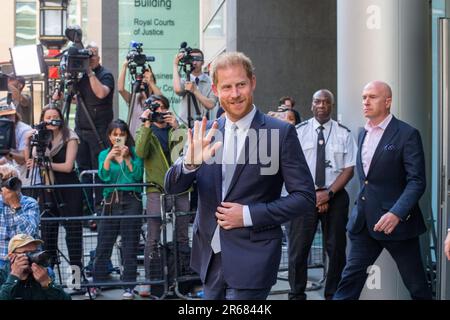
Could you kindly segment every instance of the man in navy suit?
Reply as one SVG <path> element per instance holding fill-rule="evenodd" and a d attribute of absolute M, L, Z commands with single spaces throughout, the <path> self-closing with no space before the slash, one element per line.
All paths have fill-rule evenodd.
<path fill-rule="evenodd" d="M 373 264 L 384 248 L 390 253 L 397 265 L 402 278 L 413 299 L 432 299 L 431 292 L 428 287 L 420 252 L 419 235 L 425 232 L 426 228 L 418 202 L 425 189 L 426 183 L 423 147 L 419 131 L 391 115 L 392 92 L 388 84 L 380 81 L 373 81 L 366 85 L 362 94 L 364 115 L 368 120 L 358 139 L 359 147 L 356 164 L 361 187 L 354 207 L 348 221 L 347 228 L 350 244 L 350 249 L 340 283 L 333 299 L 358 299 L 367 278 L 367 268 Z"/>
<path fill-rule="evenodd" d="M 281 255 L 282 223 L 298 216 L 315 210 L 315 195 L 314 184 L 293 126 L 262 114 L 253 104 L 253 92 L 257 83 L 250 59 L 241 53 L 225 53 L 217 58 L 212 65 L 213 88 L 226 114 L 212 124 L 203 119 L 202 123 L 196 122 L 193 131 L 188 130 L 188 144 L 185 156 L 172 166 L 166 176 L 165 186 L 168 193 L 179 193 L 187 190 L 196 178 L 198 187 L 198 210 L 193 227 L 193 244 L 191 260 L 192 268 L 198 272 L 204 284 L 205 299 L 266 299 L 276 279 Z M 289 194 L 287 197 L 280 198 L 283 181 Z"/>

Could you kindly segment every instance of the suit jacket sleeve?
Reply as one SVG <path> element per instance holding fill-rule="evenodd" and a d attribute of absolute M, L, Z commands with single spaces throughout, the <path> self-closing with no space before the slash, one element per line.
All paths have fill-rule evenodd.
<path fill-rule="evenodd" d="M 289 125 L 287 130 L 284 130 L 284 135 L 280 139 L 280 161 L 279 165 L 284 182 L 289 195 L 267 203 L 258 203 L 249 206 L 251 216 L 254 228 L 263 226 L 283 223 L 296 217 L 316 210 L 315 203 L 316 205 L 315 190 L 314 183 L 299 142 L 295 128 Z"/>
<path fill-rule="evenodd" d="M 414 129 L 411 135 L 407 139 L 403 151 L 403 163 L 406 174 L 406 185 L 403 192 L 390 211 L 399 217 L 403 220 L 406 219 L 411 209 L 416 205 L 423 194 L 426 187 L 425 164 L 423 148 L 421 138 L 419 132 Z"/>
<path fill-rule="evenodd" d="M 188 174 L 183 173 L 183 157 L 180 157 L 170 168 L 167 172 L 165 176 L 165 189 L 168 194 L 177 194 L 182 193 L 188 190 L 192 185 L 195 179 L 196 175 L 196 171 Z"/>

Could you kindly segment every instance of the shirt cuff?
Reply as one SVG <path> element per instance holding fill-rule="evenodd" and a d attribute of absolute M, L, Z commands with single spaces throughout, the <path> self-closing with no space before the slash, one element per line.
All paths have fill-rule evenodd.
<path fill-rule="evenodd" d="M 189 174 L 195 172 L 199 169 L 199 166 L 194 169 L 191 170 L 187 168 L 185 164 L 184 160 L 183 158 L 182 165 L 182 173 L 185 174 Z"/>
<path fill-rule="evenodd" d="M 244 227 L 252 227 L 253 225 L 253 224 L 250 213 L 249 208 L 246 204 L 244 207 L 243 205 L 243 217 Z"/>

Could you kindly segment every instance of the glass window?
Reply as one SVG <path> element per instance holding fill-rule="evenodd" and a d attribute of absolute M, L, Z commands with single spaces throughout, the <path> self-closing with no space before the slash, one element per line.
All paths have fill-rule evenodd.
<path fill-rule="evenodd" d="M 203 0 L 202 3 L 203 8 L 202 9 L 203 24 L 202 27 L 204 29 L 208 23 L 215 13 L 225 0 Z"/>
<path fill-rule="evenodd" d="M 36 28 L 36 1 L 16 1 L 16 28 L 15 45 L 17 46 L 24 45 L 37 44 Z"/>

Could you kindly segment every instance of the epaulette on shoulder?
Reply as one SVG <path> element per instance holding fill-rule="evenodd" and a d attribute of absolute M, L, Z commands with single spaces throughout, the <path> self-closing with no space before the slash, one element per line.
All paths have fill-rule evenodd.
<path fill-rule="evenodd" d="M 296 129 L 297 129 L 308 124 L 308 120 L 305 121 L 304 121 L 301 123 L 296 125 Z"/>
<path fill-rule="evenodd" d="M 340 123 L 338 123 L 339 127 L 341 127 L 348 131 L 349 132 L 350 132 L 352 131 L 345 126 Z"/>

